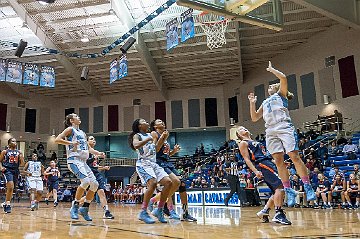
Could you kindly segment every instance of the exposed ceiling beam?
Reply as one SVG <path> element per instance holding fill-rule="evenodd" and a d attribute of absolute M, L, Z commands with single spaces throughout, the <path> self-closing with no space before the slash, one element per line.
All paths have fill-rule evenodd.
<path fill-rule="evenodd" d="M 235 37 L 237 41 L 237 45 L 238 49 L 237 53 L 238 55 L 239 71 L 240 79 L 239 79 L 241 84 L 242 83 L 244 82 L 242 66 L 242 56 L 241 49 L 240 32 L 240 23 L 238 22 L 236 22 L 235 28 L 236 30 Z"/>
<path fill-rule="evenodd" d="M 137 34 L 137 41 L 135 44 L 135 48 L 139 53 L 142 60 L 149 72 L 155 84 L 159 90 L 162 96 L 166 99 L 168 98 L 168 93 L 159 70 L 150 52 L 145 43 L 141 34 Z M 124 0 L 118 0 L 113 2 L 113 9 L 117 15 L 124 24 L 126 26 L 130 29 L 136 24 Z"/>
<path fill-rule="evenodd" d="M 30 16 L 26 11 L 24 7 L 15 0 L 8 0 L 9 3 L 20 18 L 24 21 L 26 20 L 28 26 L 37 36 L 41 40 L 45 46 L 50 48 L 57 49 L 57 47 L 40 27 L 36 23 Z M 81 81 L 80 76 L 81 76 L 81 72 L 69 59 L 62 55 L 55 55 L 55 57 L 59 62 L 59 63 L 63 65 L 66 70 L 82 87 L 89 95 L 91 95 L 99 101 L 100 101 L 100 95 L 90 81 Z"/>
<path fill-rule="evenodd" d="M 292 1 L 307 8 L 315 11 L 340 23 L 345 25 L 356 29 L 360 29 L 360 20 L 359 16 L 360 12 L 360 4 L 358 0 L 325 0 L 327 1 L 321 0 L 294 0 Z"/>

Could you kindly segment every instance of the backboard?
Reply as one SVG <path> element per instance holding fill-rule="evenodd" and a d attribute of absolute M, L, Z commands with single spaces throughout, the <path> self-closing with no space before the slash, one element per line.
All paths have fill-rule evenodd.
<path fill-rule="evenodd" d="M 239 21 L 254 25 L 279 31 L 282 30 L 283 20 L 283 15 L 281 1 L 279 0 L 177 0 L 177 4 L 183 6 L 206 12 L 211 13 L 225 17 L 234 21 Z"/>

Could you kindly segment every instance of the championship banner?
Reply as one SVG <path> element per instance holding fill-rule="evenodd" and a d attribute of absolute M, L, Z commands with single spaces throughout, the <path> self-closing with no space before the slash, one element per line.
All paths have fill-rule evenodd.
<path fill-rule="evenodd" d="M 119 68 L 118 79 L 121 79 L 127 76 L 128 74 L 128 62 L 126 56 L 127 55 L 123 55 L 119 61 Z"/>
<path fill-rule="evenodd" d="M 44 87 L 48 87 L 53 88 L 55 87 L 55 72 L 53 67 L 45 66 L 41 66 L 41 67 L 40 86 Z"/>
<path fill-rule="evenodd" d="M 113 60 L 110 64 L 110 84 L 111 84 L 118 79 L 118 62 L 116 58 L 115 60 Z"/>
<path fill-rule="evenodd" d="M 23 84 L 29 85 L 33 85 L 35 86 L 39 85 L 39 80 L 40 78 L 38 65 L 34 64 L 25 63 L 24 68 L 24 77 Z"/>
<path fill-rule="evenodd" d="M 176 17 L 175 19 L 174 19 L 166 24 L 166 28 L 167 44 L 167 49 L 168 51 L 173 48 L 177 46 L 179 44 L 178 33 L 178 21 Z"/>
<path fill-rule="evenodd" d="M 22 80 L 22 63 L 18 62 L 10 61 L 8 63 L 8 67 L 6 75 L 6 81 L 9 82 L 21 84 Z"/>
<path fill-rule="evenodd" d="M 5 81 L 6 77 L 6 73 L 7 69 L 6 60 L 2 59 L 0 59 L 0 81 Z"/>
<path fill-rule="evenodd" d="M 188 9 L 188 10 L 181 14 L 181 42 L 184 42 L 189 39 L 194 37 L 195 36 L 195 32 L 194 21 L 192 13 L 193 13 L 193 9 Z"/>

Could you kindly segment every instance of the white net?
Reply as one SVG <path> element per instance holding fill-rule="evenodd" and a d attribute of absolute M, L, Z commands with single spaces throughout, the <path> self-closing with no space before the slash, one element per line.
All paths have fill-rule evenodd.
<path fill-rule="evenodd" d="M 228 24 L 228 21 L 229 20 L 225 19 L 223 20 L 211 22 L 201 22 L 201 25 L 200 25 L 207 36 L 207 46 L 211 49 L 215 49 L 223 46 L 226 42 L 225 32 L 227 28 Z"/>

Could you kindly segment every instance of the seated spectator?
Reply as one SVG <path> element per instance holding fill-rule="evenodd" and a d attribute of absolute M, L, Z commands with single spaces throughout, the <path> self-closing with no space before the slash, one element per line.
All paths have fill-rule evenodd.
<path fill-rule="evenodd" d="M 291 183 L 291 187 L 295 190 L 297 194 L 296 198 L 296 202 L 295 207 L 307 207 L 307 202 L 305 193 L 303 187 L 303 182 L 300 180 L 298 175 L 296 174 L 294 174 L 290 183 Z M 299 203 L 302 201 L 302 204 Z"/>
<path fill-rule="evenodd" d="M 307 158 L 307 161 L 305 165 L 310 171 L 313 171 L 314 170 L 314 166 L 315 160 L 314 160 L 312 155 L 308 155 L 310 156 Z"/>
<path fill-rule="evenodd" d="M 318 181 L 318 186 L 316 190 L 316 195 L 318 199 L 321 197 L 323 201 L 322 209 L 323 207 L 323 209 L 330 208 L 330 207 L 328 204 L 328 199 L 327 195 L 329 190 L 330 190 L 330 183 L 329 181 L 325 179 L 324 175 L 321 173 L 318 174 L 319 183 Z M 314 203 L 314 208 L 317 209 L 319 208 L 317 200 Z"/>
<path fill-rule="evenodd" d="M 342 207 L 344 210 L 345 206 L 345 193 L 344 195 L 346 188 L 346 182 L 343 177 L 339 174 L 336 174 L 335 176 L 335 180 L 334 180 L 332 185 L 331 186 L 330 191 L 328 195 L 328 203 L 330 206 L 331 208 L 331 204 L 333 197 L 334 199 L 338 199 L 340 198 L 342 203 Z M 335 208 L 335 203 L 334 206 Z"/>
<path fill-rule="evenodd" d="M 246 177 L 245 179 L 245 174 L 240 174 L 239 177 L 240 184 L 240 188 L 241 188 L 245 189 L 247 186 Z"/>
<path fill-rule="evenodd" d="M 208 188 L 208 184 L 207 180 L 203 178 L 201 181 L 201 188 Z"/>
<path fill-rule="evenodd" d="M 218 183 L 216 182 L 214 178 L 211 178 L 210 184 L 210 188 L 217 188 L 218 187 Z"/>
<path fill-rule="evenodd" d="M 202 180 L 201 176 L 198 176 L 196 180 L 195 178 L 195 182 L 193 183 L 195 183 L 195 187 L 198 188 L 200 188 L 201 184 L 201 180 Z"/>
<path fill-rule="evenodd" d="M 120 200 L 119 197 L 120 196 L 117 191 L 118 189 L 119 188 L 114 188 L 112 191 L 113 199 L 114 197 L 114 202 L 116 203 Z"/>
<path fill-rule="evenodd" d="M 189 188 L 196 188 L 195 183 L 193 182 L 191 182 L 191 184 Z"/>
<path fill-rule="evenodd" d="M 321 161 L 323 161 L 325 157 L 328 153 L 328 149 L 326 147 L 323 142 L 320 142 L 320 145 L 316 152 L 316 157 L 321 159 Z"/>
<path fill-rule="evenodd" d="M 71 202 L 73 200 L 72 197 L 72 192 L 71 192 L 69 187 L 68 187 L 64 190 L 63 195 L 63 201 L 66 202 Z"/>
<path fill-rule="evenodd" d="M 359 166 L 360 165 L 356 164 L 352 167 L 354 167 L 354 169 L 353 173 L 358 181 L 359 179 L 360 181 L 360 175 Z"/>
<path fill-rule="evenodd" d="M 218 185 L 219 189 L 221 187 L 228 187 L 227 179 L 225 178 L 222 179 L 222 180 Z"/>
<path fill-rule="evenodd" d="M 306 150 L 305 149 L 305 138 L 300 138 L 298 145 L 300 151 Z"/>
<path fill-rule="evenodd" d="M 353 144 L 351 139 L 349 139 L 347 144 L 344 146 L 343 151 L 344 154 L 347 155 L 347 159 L 352 160 L 357 158 L 356 154 L 358 151 L 358 146 L 354 144 Z"/>
<path fill-rule="evenodd" d="M 196 163 L 195 169 L 194 173 L 199 173 L 199 175 L 202 171 L 200 163 Z"/>
<path fill-rule="evenodd" d="M 331 145 L 328 149 L 328 154 L 332 156 L 335 156 L 341 154 L 341 150 L 339 148 L 336 143 L 336 141 L 332 141 Z"/>
<path fill-rule="evenodd" d="M 331 169 L 329 173 L 329 177 L 332 178 L 333 182 L 335 180 L 336 176 L 336 175 L 340 175 L 342 180 L 343 178 L 344 180 L 344 173 L 340 170 L 338 166 L 333 166 L 333 168 Z"/>
<path fill-rule="evenodd" d="M 359 203 L 360 199 L 359 189 L 360 187 L 359 182 L 356 178 L 354 174 L 350 174 L 349 179 L 349 181 L 347 181 L 347 190 L 345 193 L 345 197 L 347 201 L 348 205 L 347 206 L 348 209 L 355 209 L 359 207 Z M 354 206 L 352 202 L 354 200 L 356 200 L 356 202 Z"/>

